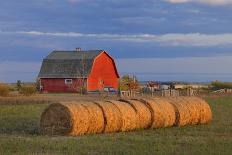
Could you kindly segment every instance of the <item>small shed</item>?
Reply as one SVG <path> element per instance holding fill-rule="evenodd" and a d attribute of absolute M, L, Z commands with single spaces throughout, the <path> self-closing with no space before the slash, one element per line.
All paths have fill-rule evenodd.
<path fill-rule="evenodd" d="M 43 61 L 38 77 L 40 83 L 40 87 L 42 92 L 58 92 L 62 93 L 73 92 L 77 92 L 85 88 L 88 92 L 95 91 L 101 91 L 105 88 L 112 88 L 117 91 L 118 87 L 118 82 L 119 76 L 114 59 L 104 50 L 97 50 L 83 51 L 79 48 L 74 51 L 54 51 L 49 54 Z"/>

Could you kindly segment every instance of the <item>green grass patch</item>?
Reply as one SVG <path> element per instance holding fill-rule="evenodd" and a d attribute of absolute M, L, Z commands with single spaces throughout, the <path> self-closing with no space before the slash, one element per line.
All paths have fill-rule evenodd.
<path fill-rule="evenodd" d="M 95 135 L 90 135 L 75 137 L 70 137 L 58 136 L 56 137 L 42 136 L 38 134 L 39 129 L 38 125 L 41 113 L 48 106 L 43 104 L 29 105 L 0 105 L 0 154 L 79 154 L 134 154 L 142 155 L 141 154 L 149 155 L 152 154 L 184 154 L 188 155 L 203 154 L 223 154 L 227 155 L 232 153 L 232 97 L 224 97 L 222 98 L 205 98 L 210 104 L 213 111 L 213 121 L 207 125 L 191 126 L 181 127 L 183 128 L 176 127 L 152 130 L 140 130 L 124 133 L 103 134 Z"/>
<path fill-rule="evenodd" d="M 32 105 L 1 105 L 0 108 L 0 133 L 3 134 L 38 134 L 39 130 L 38 125 L 39 127 L 39 123 L 40 117 L 43 111 L 48 105 L 40 104 L 36 104 Z"/>

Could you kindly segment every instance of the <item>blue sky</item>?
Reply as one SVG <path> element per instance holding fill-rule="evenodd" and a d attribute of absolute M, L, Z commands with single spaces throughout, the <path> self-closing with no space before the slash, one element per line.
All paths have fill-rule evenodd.
<path fill-rule="evenodd" d="M 16 1 L 10 0 L 8 1 L 1 1 L 0 12 L 0 81 L 7 82 L 13 82 L 19 79 L 25 81 L 34 81 L 38 72 L 43 58 L 53 50 L 72 50 L 78 47 L 86 50 L 93 49 L 103 49 L 108 51 L 116 60 L 119 71 L 121 74 L 134 74 L 138 76 L 140 80 L 157 80 L 206 81 L 217 80 L 232 81 L 232 70 L 230 69 L 232 57 L 232 0 L 121 0 L 35 0 L 37 1 L 24 0 Z"/>

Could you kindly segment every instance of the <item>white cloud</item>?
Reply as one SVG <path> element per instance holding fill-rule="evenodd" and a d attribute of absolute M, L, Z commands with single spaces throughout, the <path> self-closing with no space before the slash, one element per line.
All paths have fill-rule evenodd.
<path fill-rule="evenodd" d="M 92 39 L 109 40 L 123 41 L 136 42 L 149 42 L 167 46 L 217 46 L 232 45 L 232 33 L 214 34 L 189 33 L 185 34 L 179 33 L 171 33 L 158 35 L 150 34 L 97 34 L 87 34 L 75 32 L 49 32 L 29 31 L 7 32 L 0 31 L 0 33 L 9 34 L 18 34 L 22 35 L 39 36 L 44 36 L 63 37 L 84 38 Z"/>
<path fill-rule="evenodd" d="M 164 0 L 171 3 L 186 3 L 191 2 L 196 3 L 200 3 L 212 5 L 225 5 L 232 4 L 232 0 Z"/>

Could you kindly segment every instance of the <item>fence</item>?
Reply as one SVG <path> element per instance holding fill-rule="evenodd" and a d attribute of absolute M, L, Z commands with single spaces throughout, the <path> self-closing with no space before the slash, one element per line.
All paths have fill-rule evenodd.
<path fill-rule="evenodd" d="M 120 91 L 120 96 L 124 98 L 138 97 L 143 96 L 149 96 L 166 97 L 170 97 L 187 96 L 197 96 L 198 94 L 199 93 L 195 90 L 190 88 L 186 89 L 180 90 L 169 89 L 167 90 L 160 90 L 149 92 L 144 92 L 128 91 Z"/>

